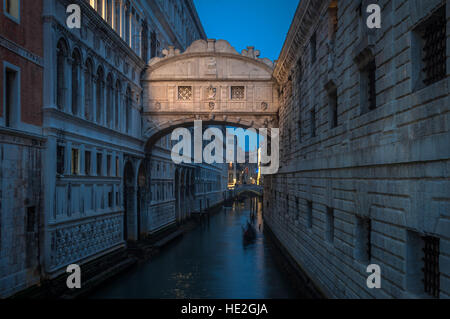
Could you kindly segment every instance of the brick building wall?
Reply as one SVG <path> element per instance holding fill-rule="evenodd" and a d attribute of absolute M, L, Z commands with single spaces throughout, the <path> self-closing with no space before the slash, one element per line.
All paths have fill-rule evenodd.
<path fill-rule="evenodd" d="M 267 224 L 319 289 L 328 297 L 351 298 L 365 298 L 450 297 L 450 219 L 448 202 L 450 198 L 449 103 L 450 46 L 449 33 L 450 1 L 380 1 L 382 29 L 370 30 L 365 25 L 367 1 L 347 1 L 301 1 L 274 73 L 280 84 L 281 106 L 279 110 L 281 139 L 281 167 L 278 174 L 265 178 L 265 216 Z M 435 19 L 443 19 L 443 41 L 446 45 L 442 75 L 432 83 L 425 84 L 422 61 L 424 35 L 423 30 Z M 369 289 L 365 283 L 369 273 L 365 270 L 370 263 L 381 266 L 381 289 Z M 432 263 L 428 257 L 431 242 L 438 242 L 437 257 Z M 370 80 L 374 84 L 375 104 L 370 105 Z M 368 65 L 375 60 L 374 78 L 369 80 Z M 426 286 L 422 281 L 427 276 L 438 282 Z M 435 270 L 421 270 L 431 265 Z M 333 25 L 337 17 L 337 32 Z"/>
<path fill-rule="evenodd" d="M 20 10 L 20 19 L 18 22 L 11 19 L 4 14 L 4 8 L 3 3 L 0 7 L 0 35 L 2 39 L 2 45 L 0 45 L 0 61 L 2 61 L 2 75 L 0 78 L 0 87 L 3 88 L 3 66 L 5 61 L 19 68 L 21 80 L 21 122 L 37 126 L 42 126 L 42 115 L 41 111 L 42 105 L 42 66 L 39 58 L 43 56 L 42 8 L 42 1 L 32 1 L 32 3 L 21 1 Z M 4 89 L 0 90 L 0 116 L 3 116 L 4 108 Z M 7 48 L 6 40 L 13 41 L 12 50 Z"/>
<path fill-rule="evenodd" d="M 43 236 L 42 219 L 42 192 L 41 157 L 43 145 L 43 139 L 41 135 L 42 117 L 42 88 L 43 76 L 42 57 L 43 53 L 42 16 L 42 1 L 20 1 L 18 20 L 10 17 L 4 10 L 3 1 L 0 6 L 0 298 L 8 296 L 39 282 L 40 276 L 41 240 Z M 6 98 L 5 93 L 7 89 L 11 90 L 10 114 L 14 114 L 9 122 L 5 108 Z M 6 81 L 8 71 L 15 74 L 12 80 Z"/>

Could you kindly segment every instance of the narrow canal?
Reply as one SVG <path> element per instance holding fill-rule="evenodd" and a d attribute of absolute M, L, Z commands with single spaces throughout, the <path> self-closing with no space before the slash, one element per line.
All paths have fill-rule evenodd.
<path fill-rule="evenodd" d="M 162 249 L 161 253 L 147 262 L 134 268 L 96 291 L 91 297 L 96 298 L 232 298 L 240 299 L 255 298 L 294 298 L 301 297 L 283 272 L 275 262 L 275 248 L 263 232 L 263 223 L 260 204 L 255 222 L 256 234 L 256 240 L 252 243 L 247 245 L 243 244 L 242 228 L 250 218 L 250 198 L 243 203 L 235 202 L 232 208 L 223 208 L 200 225 L 185 234 L 182 238 Z"/>

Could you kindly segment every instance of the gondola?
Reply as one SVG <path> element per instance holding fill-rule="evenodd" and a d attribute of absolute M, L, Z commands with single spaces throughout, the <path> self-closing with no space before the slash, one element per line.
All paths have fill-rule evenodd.
<path fill-rule="evenodd" d="M 248 222 L 247 223 L 246 228 L 243 228 L 243 239 L 245 245 L 254 241 L 256 237 L 256 231 L 253 226 L 253 225 Z"/>

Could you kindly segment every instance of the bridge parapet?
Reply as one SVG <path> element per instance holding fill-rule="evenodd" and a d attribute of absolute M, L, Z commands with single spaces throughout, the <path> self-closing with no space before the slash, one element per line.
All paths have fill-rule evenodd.
<path fill-rule="evenodd" d="M 197 40 L 183 53 L 173 47 L 164 50 L 165 57 L 150 60 L 147 70 L 142 80 L 144 89 L 143 104 L 144 128 L 143 136 L 150 138 L 155 132 L 170 127 L 178 126 L 198 120 L 228 124 L 235 124 L 236 126 L 260 128 L 265 127 L 275 127 L 276 123 L 278 107 L 278 85 L 272 76 L 274 64 L 268 59 L 261 59 L 259 51 L 250 46 L 240 54 L 225 40 Z"/>
<path fill-rule="evenodd" d="M 236 185 L 234 189 L 234 195 L 237 196 L 246 192 L 250 192 L 262 197 L 264 189 L 263 186 L 250 184 L 244 184 L 242 185 Z"/>

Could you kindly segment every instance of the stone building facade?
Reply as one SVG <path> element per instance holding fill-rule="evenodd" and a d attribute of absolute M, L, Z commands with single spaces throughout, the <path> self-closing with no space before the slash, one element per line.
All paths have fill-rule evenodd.
<path fill-rule="evenodd" d="M 44 141 L 41 135 L 42 115 L 43 49 L 42 42 L 43 34 L 40 20 L 43 3 L 38 1 L 9 1 L 8 6 L 1 2 L 0 11 L 0 296 L 8 295 L 38 282 L 40 273 L 39 264 L 40 253 L 39 248 L 43 232 L 41 217 L 43 201 L 43 193 L 41 187 L 41 166 Z"/>
<path fill-rule="evenodd" d="M 127 240 L 138 240 L 187 217 L 198 208 L 197 199 L 211 198 L 207 202 L 212 206 L 223 200 L 225 186 L 203 191 L 201 186 L 227 178 L 223 165 L 172 165 L 169 137 L 164 137 L 149 151 L 142 133 L 142 76 L 150 59 L 159 56 L 163 47 L 173 45 L 183 50 L 194 40 L 207 39 L 192 1 L 90 0 L 16 1 L 0 6 L 0 55 L 2 62 L 0 118 L 0 297 L 9 296 L 40 281 L 64 273 L 67 265 L 73 263 L 83 264 L 124 247 Z M 78 4 L 81 10 L 81 28 L 69 28 L 66 22 L 68 15 L 66 8 L 71 4 Z M 176 203 L 182 211 L 177 213 Z"/>
<path fill-rule="evenodd" d="M 376 1 L 381 9 L 381 28 L 371 30 L 366 26 L 368 1 L 339 0 L 335 1 L 301 1 L 296 13 L 273 75 L 280 82 L 280 129 L 282 136 L 281 167 L 278 174 L 264 178 L 265 220 L 276 236 L 319 290 L 326 296 L 334 298 L 381 298 L 450 297 L 450 223 L 449 206 L 450 192 L 449 171 L 450 165 L 449 130 L 450 40 L 449 35 L 450 1 L 432 0 Z M 381 269 L 381 289 L 369 289 L 366 284 L 368 264 L 378 264 Z"/>

